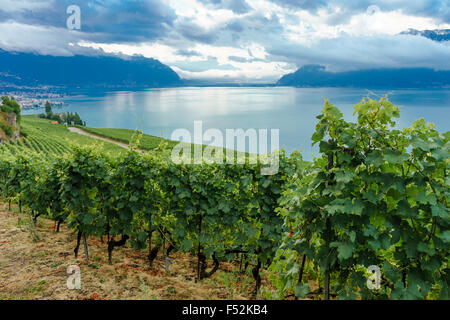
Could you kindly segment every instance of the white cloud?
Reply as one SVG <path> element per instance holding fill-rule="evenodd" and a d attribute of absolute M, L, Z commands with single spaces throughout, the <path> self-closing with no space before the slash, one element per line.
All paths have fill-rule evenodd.
<path fill-rule="evenodd" d="M 211 80 L 217 83 L 219 82 L 226 83 L 272 83 L 277 80 L 286 73 L 295 71 L 295 69 L 285 69 L 286 63 L 274 63 L 276 62 L 268 63 L 253 62 L 245 64 L 245 68 L 238 70 L 226 70 L 212 69 L 200 72 L 194 72 L 183 70 L 177 67 L 171 67 L 184 79 Z"/>
<path fill-rule="evenodd" d="M 81 32 L 60 28 L 28 25 L 19 23 L 12 21 L 8 21 L 0 23 L 0 47 L 5 50 L 14 51 L 34 52 L 46 55 L 55 55 L 68 56 L 73 55 L 73 48 L 70 48 L 70 43 L 77 42 L 82 34 Z"/>
<path fill-rule="evenodd" d="M 371 10 L 353 15 L 350 20 L 340 24 L 331 25 L 326 23 L 336 15 L 340 14 L 343 8 L 335 7 L 332 11 L 323 9 L 318 10 L 317 14 L 313 14 L 307 10 L 289 11 L 298 18 L 298 24 L 287 24 L 285 27 L 286 33 L 286 37 L 293 42 L 305 44 L 313 44 L 319 40 L 326 39 L 337 38 L 344 34 L 355 36 L 395 35 L 410 28 L 422 30 L 429 29 L 450 28 L 450 24 L 442 24 L 429 17 L 422 17 L 405 14 L 402 10 L 387 11 L 385 12 L 378 9 L 373 11 Z"/>
<path fill-rule="evenodd" d="M 189 20 L 189 21 L 206 30 L 210 30 L 231 20 L 239 15 L 228 9 L 220 9 L 216 10 L 209 8 L 202 3 L 198 1 L 192 0 L 171 0 L 167 2 L 174 9 L 178 17 L 177 21 Z"/>
<path fill-rule="evenodd" d="M 177 54 L 178 48 L 159 43 L 140 44 L 136 45 L 118 44 L 104 44 L 88 42 L 78 42 L 79 46 L 102 50 L 108 53 L 120 53 L 128 55 L 138 54 L 147 57 L 157 59 L 173 68 L 183 79 L 216 79 L 223 78 L 228 80 L 239 81 L 237 80 L 248 81 L 252 80 L 270 82 L 276 80 L 287 72 L 295 71 L 295 68 L 288 68 L 288 63 L 281 61 L 261 61 L 269 55 L 264 48 L 254 42 L 246 48 L 227 47 L 199 44 L 187 49 L 199 53 L 199 56 L 188 56 Z M 175 65 L 178 62 L 208 62 L 210 57 L 215 58 L 219 66 L 233 66 L 234 70 L 211 69 L 206 71 L 196 72 L 184 70 Z M 238 57 L 249 62 L 240 62 L 229 58 L 231 57 Z"/>
<path fill-rule="evenodd" d="M 349 34 L 358 36 L 363 35 L 376 35 L 380 34 L 395 35 L 410 28 L 422 30 L 426 29 L 449 28 L 450 24 L 440 24 L 435 22 L 433 18 L 414 16 L 406 14 L 401 10 L 396 10 L 394 11 L 386 12 L 378 11 L 373 14 L 365 13 L 353 16 L 349 24 L 343 26 L 341 30 Z"/>

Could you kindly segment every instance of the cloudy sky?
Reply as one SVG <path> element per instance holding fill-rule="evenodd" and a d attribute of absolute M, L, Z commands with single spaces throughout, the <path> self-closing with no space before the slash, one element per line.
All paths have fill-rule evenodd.
<path fill-rule="evenodd" d="M 41 54 L 60 55 L 114 53 L 129 55 L 137 54 L 157 59 L 173 68 L 182 78 L 229 82 L 272 82 L 306 64 L 321 64 L 331 71 L 355 70 L 379 67 L 428 67 L 436 69 L 450 69 L 450 42 L 439 43 L 419 36 L 398 34 L 410 28 L 421 30 L 450 28 L 450 0 L 231 0 L 4 0 L 0 0 L 0 48 L 13 51 L 36 52 Z M 81 10 L 81 30 L 70 30 L 66 27 L 67 9 L 71 5 L 78 5 Z"/>

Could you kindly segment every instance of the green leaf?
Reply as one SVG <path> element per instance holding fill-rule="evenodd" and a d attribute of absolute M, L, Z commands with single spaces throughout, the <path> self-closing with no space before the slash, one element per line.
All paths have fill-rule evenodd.
<path fill-rule="evenodd" d="M 384 162 L 384 160 L 382 156 L 377 152 L 372 152 L 367 155 L 366 160 L 367 164 L 372 165 L 376 167 L 380 167 Z"/>
<path fill-rule="evenodd" d="M 442 232 L 440 236 L 438 237 L 445 243 L 450 243 L 450 232 L 449 230 L 445 230 L 447 231 Z"/>
<path fill-rule="evenodd" d="M 336 144 L 334 143 L 332 144 L 326 141 L 321 141 L 319 145 L 319 149 L 321 153 L 328 154 L 328 153 L 336 150 Z"/>
<path fill-rule="evenodd" d="M 93 220 L 93 217 L 89 214 L 85 214 L 84 216 L 83 214 L 82 222 L 87 225 L 91 224 Z"/>
<path fill-rule="evenodd" d="M 365 204 L 361 200 L 355 199 L 353 204 L 351 212 L 356 215 L 361 216 L 365 207 Z"/>
<path fill-rule="evenodd" d="M 356 176 L 356 173 L 353 171 L 348 170 L 346 171 L 338 171 L 336 174 L 336 181 L 339 183 L 348 183 L 353 180 Z"/>
<path fill-rule="evenodd" d="M 406 242 L 404 246 L 406 254 L 408 258 L 415 258 L 417 253 L 418 243 L 418 241 L 414 239 L 410 239 L 410 240 Z"/>
<path fill-rule="evenodd" d="M 350 231 L 349 236 L 350 239 L 352 243 L 354 243 L 356 239 L 356 232 L 354 231 Z"/>
<path fill-rule="evenodd" d="M 286 274 L 289 276 L 290 275 L 294 275 L 298 274 L 299 270 L 299 266 L 298 264 L 294 264 L 292 268 L 289 270 L 288 270 Z"/>
<path fill-rule="evenodd" d="M 405 162 L 405 161 L 409 159 L 409 154 L 403 153 L 399 152 L 401 151 L 391 150 L 387 150 L 384 154 L 384 160 L 392 164 L 401 164 Z"/>
<path fill-rule="evenodd" d="M 447 283 L 443 282 L 441 282 L 441 289 L 439 297 L 440 300 L 450 300 L 450 287 Z"/>
<path fill-rule="evenodd" d="M 340 242 L 334 242 L 329 246 L 333 247 L 337 247 L 338 249 L 338 259 L 341 261 L 345 260 L 351 257 L 353 253 L 354 247 L 355 246 L 351 243 L 345 242 L 346 243 Z"/>
<path fill-rule="evenodd" d="M 420 242 L 417 247 L 417 251 L 421 252 L 426 253 L 432 256 L 433 255 L 435 254 L 435 249 L 430 247 L 429 246 L 428 244 L 421 242 Z"/>
<path fill-rule="evenodd" d="M 416 136 L 413 136 L 411 140 L 412 145 L 416 148 L 417 148 L 426 152 L 428 152 L 430 151 L 430 147 L 428 143 L 429 142 L 427 142 Z"/>
<path fill-rule="evenodd" d="M 422 262 L 422 269 L 426 270 L 427 271 L 434 272 L 434 271 L 439 269 L 441 265 L 438 259 L 431 257 L 431 259 L 426 261 Z"/>
<path fill-rule="evenodd" d="M 407 200 L 401 200 L 397 205 L 397 213 L 403 217 L 406 218 L 414 218 L 417 214 L 417 209 L 416 207 L 412 208 Z"/>
<path fill-rule="evenodd" d="M 188 239 L 184 239 L 181 243 L 181 246 L 180 247 L 183 252 L 187 252 L 192 248 L 193 244 L 192 240 Z"/>
<path fill-rule="evenodd" d="M 432 153 L 433 158 L 434 158 L 438 161 L 442 161 L 449 158 L 449 153 L 448 151 L 444 149 L 439 148 L 432 151 Z"/>
<path fill-rule="evenodd" d="M 337 200 L 334 200 L 329 204 L 325 206 L 325 208 L 329 214 L 333 215 L 336 213 L 344 213 L 346 208 L 344 204 L 344 200 L 340 199 L 335 199 Z"/>
<path fill-rule="evenodd" d="M 370 190 L 364 194 L 363 197 L 365 199 L 371 203 L 374 204 L 376 204 L 382 200 L 383 196 L 383 194 L 379 193 L 378 195 L 374 190 Z"/>
<path fill-rule="evenodd" d="M 298 283 L 295 288 L 294 292 L 296 297 L 301 298 L 305 298 L 308 293 L 310 293 L 310 289 L 309 284 L 302 284 Z"/>
<path fill-rule="evenodd" d="M 445 208 L 442 204 L 439 204 L 431 207 L 433 217 L 435 217 L 437 216 L 445 220 L 450 219 L 449 209 Z"/>
<path fill-rule="evenodd" d="M 425 192 L 423 191 L 419 191 L 416 197 L 416 199 L 417 201 L 422 204 L 427 204 L 436 205 L 436 196 L 432 193 L 428 194 Z"/>
<path fill-rule="evenodd" d="M 137 235 L 139 236 L 137 237 L 140 242 L 145 242 L 147 240 L 148 234 L 145 232 L 141 232 Z"/>

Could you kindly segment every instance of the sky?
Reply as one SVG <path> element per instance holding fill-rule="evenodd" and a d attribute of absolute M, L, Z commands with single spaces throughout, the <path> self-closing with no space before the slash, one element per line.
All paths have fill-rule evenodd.
<path fill-rule="evenodd" d="M 399 34 L 411 28 L 419 30 L 450 29 L 450 0 L 380 0 L 374 1 L 358 0 L 122 0 L 0 0 L 0 46 L 3 50 L 67 56 L 77 54 L 96 55 L 101 54 L 140 55 L 156 59 L 168 65 L 184 79 L 229 83 L 268 83 L 276 81 L 282 76 L 308 64 L 318 64 L 333 72 L 377 68 L 425 67 L 440 70 L 450 70 L 450 42 L 435 42 L 424 37 Z M 66 22 L 70 15 L 66 9 L 71 5 L 79 6 L 81 13 L 81 30 L 71 30 L 67 28 Z"/>

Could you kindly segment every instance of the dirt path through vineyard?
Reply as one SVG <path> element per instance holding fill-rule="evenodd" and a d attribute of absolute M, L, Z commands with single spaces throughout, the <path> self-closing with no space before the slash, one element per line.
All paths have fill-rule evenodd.
<path fill-rule="evenodd" d="M 79 134 L 83 135 L 99 140 L 115 144 L 120 147 L 127 149 L 129 148 L 128 144 L 117 141 L 113 139 L 107 138 L 90 133 L 76 127 L 68 127 L 68 129 L 70 132 Z"/>
<path fill-rule="evenodd" d="M 199 283 L 195 283 L 195 270 L 196 260 L 187 255 L 177 253 L 172 256 L 171 273 L 167 274 L 164 267 L 164 260 L 159 256 L 155 262 L 154 270 L 147 270 L 146 252 L 126 247 L 114 251 L 114 263 L 111 267 L 107 262 L 106 244 L 102 244 L 99 239 L 88 238 L 90 263 L 85 262 L 83 249 L 81 248 L 78 260 L 74 258 L 73 250 L 77 239 L 65 225 L 61 225 L 61 233 L 55 233 L 53 222 L 39 217 L 36 233 L 38 238 L 34 240 L 30 227 L 30 220 L 27 214 L 19 214 L 16 207 L 9 213 L 6 204 L 0 202 L 0 300 L 11 299 L 174 299 L 249 299 L 254 283 L 250 275 L 239 275 L 231 270 L 236 270 L 236 266 L 229 264 L 223 264 L 218 272 L 210 279 L 206 279 Z M 67 288 L 67 268 L 72 265 L 78 265 L 81 270 L 81 290 L 71 290 Z M 274 289 L 267 283 L 267 277 L 263 274 L 263 284 L 260 299 L 266 298 L 269 292 L 274 293 Z"/>

